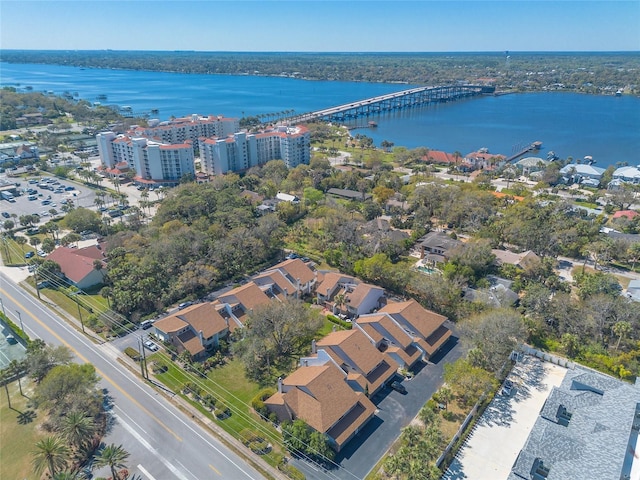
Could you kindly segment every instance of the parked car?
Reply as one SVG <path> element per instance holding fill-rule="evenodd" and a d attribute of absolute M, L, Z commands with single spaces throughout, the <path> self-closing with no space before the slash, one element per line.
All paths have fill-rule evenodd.
<path fill-rule="evenodd" d="M 514 387 L 513 382 L 507 379 L 504 383 L 504 384 L 501 391 L 504 396 L 509 396 L 513 393 Z"/>
<path fill-rule="evenodd" d="M 190 306 L 194 303 L 190 301 L 187 302 L 179 303 L 178 308 L 181 310 Z"/>
<path fill-rule="evenodd" d="M 144 347 L 154 352 L 158 350 L 159 349 L 158 345 L 153 342 L 149 340 L 148 340 L 144 342 Z"/>
<path fill-rule="evenodd" d="M 4 211 L 3 210 L 2 215 L 5 218 L 10 218 L 10 214 L 8 212 Z"/>
<path fill-rule="evenodd" d="M 401 383 L 397 381 L 393 381 L 390 385 L 391 388 L 404 395 L 405 394 L 407 394 L 407 390 L 406 389 Z"/>
<path fill-rule="evenodd" d="M 28 251 L 30 252 L 25 253 L 25 259 L 29 259 L 33 257 L 34 257 L 35 253 L 32 251 Z"/>

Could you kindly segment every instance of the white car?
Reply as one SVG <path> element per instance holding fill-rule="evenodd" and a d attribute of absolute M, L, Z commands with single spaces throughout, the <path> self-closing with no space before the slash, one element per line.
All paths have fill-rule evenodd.
<path fill-rule="evenodd" d="M 154 352 L 158 350 L 159 349 L 158 345 L 153 342 L 149 340 L 148 340 L 144 342 L 144 347 Z"/>

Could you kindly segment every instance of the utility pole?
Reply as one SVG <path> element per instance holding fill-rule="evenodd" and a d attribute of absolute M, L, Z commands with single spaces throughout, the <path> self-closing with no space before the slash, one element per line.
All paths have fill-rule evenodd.
<path fill-rule="evenodd" d="M 141 373 L 143 378 L 148 379 L 148 371 L 146 359 L 146 355 L 145 348 L 144 346 L 142 336 L 137 339 L 139 340 L 139 344 L 141 355 Z"/>
<path fill-rule="evenodd" d="M 79 301 L 77 297 L 77 294 L 74 294 L 74 300 L 76 301 L 79 317 L 81 324 L 81 328 L 83 333 L 86 333 L 81 312 Z"/>
<path fill-rule="evenodd" d="M 21 317 L 21 312 L 18 310 L 16 310 L 16 314 L 17 313 L 20 325 L 20 327 L 23 333 L 25 333 L 24 328 Z M 4 310 L 4 307 L 3 308 Z"/>
<path fill-rule="evenodd" d="M 34 270 L 34 280 L 38 299 L 41 299 L 40 293 L 40 289 L 38 285 L 38 279 L 37 272 L 38 268 L 36 264 L 36 268 Z"/>

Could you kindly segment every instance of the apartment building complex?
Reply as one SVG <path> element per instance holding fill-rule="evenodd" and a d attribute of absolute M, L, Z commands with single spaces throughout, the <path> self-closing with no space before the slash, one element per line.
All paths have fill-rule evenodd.
<path fill-rule="evenodd" d="M 310 133 L 306 127 L 298 126 L 294 127 L 278 126 L 274 128 L 258 133 L 252 133 L 238 132 L 226 137 L 199 138 L 199 145 L 202 170 L 207 174 L 215 175 L 246 170 L 252 167 L 262 165 L 271 160 L 282 159 L 289 168 L 293 168 L 301 164 L 308 164 L 310 160 Z"/>
<path fill-rule="evenodd" d="M 303 163 L 308 165 L 310 158 L 310 133 L 305 127 L 280 126 L 258 133 L 240 132 L 238 119 L 215 116 L 193 115 L 164 122 L 151 121 L 149 126 L 135 126 L 124 134 L 109 132 L 100 133 L 96 136 L 99 154 L 104 168 L 108 171 L 125 164 L 137 173 L 134 181 L 141 183 L 157 182 L 167 184 L 177 184 L 184 174 L 195 174 L 195 155 L 199 148 L 201 159 L 201 168 L 204 173 L 212 175 L 243 171 L 275 159 L 282 159 L 291 168 Z"/>

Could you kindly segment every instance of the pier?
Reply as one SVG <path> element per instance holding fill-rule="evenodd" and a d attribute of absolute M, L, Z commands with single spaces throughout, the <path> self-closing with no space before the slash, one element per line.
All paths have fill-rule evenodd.
<path fill-rule="evenodd" d="M 542 143 L 541 141 L 536 141 L 518 150 L 513 154 L 504 160 L 506 163 L 510 163 L 517 158 L 531 151 L 540 150 Z"/>
<path fill-rule="evenodd" d="M 331 122 L 342 123 L 348 120 L 372 115 L 376 115 L 387 111 L 402 110 L 435 103 L 447 102 L 479 95 L 495 93 L 495 87 L 491 86 L 471 85 L 456 85 L 450 86 L 420 87 L 375 97 L 312 112 L 301 114 L 288 119 L 289 124 L 294 124 L 319 120 Z"/>

